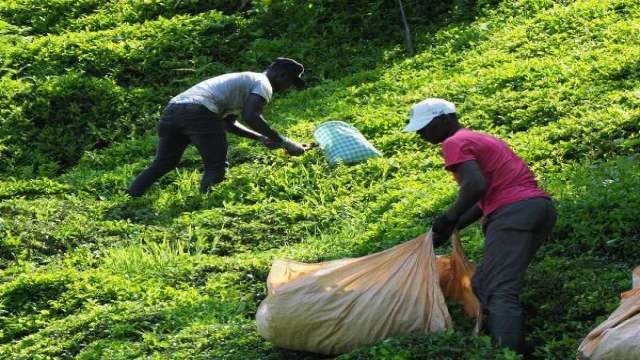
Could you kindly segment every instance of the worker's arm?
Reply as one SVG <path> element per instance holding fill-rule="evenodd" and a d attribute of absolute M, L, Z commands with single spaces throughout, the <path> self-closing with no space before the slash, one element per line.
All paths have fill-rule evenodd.
<path fill-rule="evenodd" d="M 476 204 L 470 209 L 462 215 L 458 221 L 456 228 L 460 230 L 464 229 L 478 220 L 482 217 L 483 213 L 479 206 Z"/>
<path fill-rule="evenodd" d="M 434 248 L 441 246 L 447 242 L 455 228 L 465 227 L 479 218 L 478 211 L 480 210 L 477 204 L 479 200 L 483 197 L 488 185 L 487 181 L 479 167 L 477 161 L 471 160 L 453 166 L 452 170 L 456 175 L 460 181 L 460 189 L 457 198 L 445 215 L 440 216 L 434 220 L 432 227 Z"/>
<path fill-rule="evenodd" d="M 447 212 L 446 215 L 450 220 L 460 221 L 466 213 L 476 207 L 478 202 L 482 199 L 488 186 L 488 183 L 481 170 L 477 161 L 473 160 L 454 165 L 453 170 L 460 180 L 460 188 L 459 193 L 454 203 Z M 464 220 L 466 222 L 470 219 L 476 220 L 480 217 L 472 218 L 478 215 L 479 207 L 469 214 L 469 218 Z"/>
<path fill-rule="evenodd" d="M 223 123 L 226 131 L 238 136 L 247 138 L 255 140 L 259 140 L 264 136 L 256 132 L 247 128 L 238 122 L 236 120 L 237 116 L 233 115 L 229 115 L 224 118 Z"/>
<path fill-rule="evenodd" d="M 268 123 L 264 119 L 262 115 L 262 110 L 266 102 L 262 97 L 256 94 L 251 94 L 245 103 L 243 111 L 243 117 L 246 123 L 254 130 L 267 137 L 287 150 L 289 154 L 295 156 L 302 155 L 305 151 L 305 147 L 281 135 L 270 127 Z M 268 143 L 265 144 L 269 147 Z"/>
<path fill-rule="evenodd" d="M 271 128 L 262 115 L 262 110 L 267 100 L 256 94 L 251 94 L 244 105 L 243 112 L 243 118 L 249 127 L 259 133 L 278 143 L 282 141 L 282 136 L 277 132 Z"/>

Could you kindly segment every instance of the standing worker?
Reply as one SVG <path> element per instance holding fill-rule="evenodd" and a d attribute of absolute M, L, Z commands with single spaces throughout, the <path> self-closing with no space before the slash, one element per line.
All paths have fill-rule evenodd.
<path fill-rule="evenodd" d="M 195 145 L 204 163 L 204 172 L 199 190 L 204 194 L 214 185 L 223 181 L 228 167 L 226 131 L 239 136 L 256 140 L 261 142 L 270 149 L 283 147 L 291 155 L 297 156 L 305 153 L 305 146 L 287 139 L 271 128 L 262 115 L 263 106 L 270 101 L 274 93 L 282 93 L 292 86 L 302 88 L 305 82 L 300 78 L 305 69 L 301 64 L 291 59 L 277 58 L 264 73 L 250 72 L 230 73 L 205 80 L 174 97 L 164 109 L 157 130 L 159 139 L 154 161 L 149 167 L 139 174 L 125 192 L 132 197 L 142 196 L 156 180 L 176 168 L 186 147 L 191 143 Z M 241 114 L 249 129 L 236 121 L 238 114 Z"/>
<path fill-rule="evenodd" d="M 492 136 L 464 128 L 458 121 L 455 104 L 441 99 L 430 98 L 416 104 L 411 110 L 409 123 L 401 132 L 417 132 L 422 139 L 433 144 L 442 144 L 442 152 L 445 162 L 445 168 L 452 173 L 460 187 L 456 200 L 445 214 L 436 218 L 432 226 L 434 249 L 445 244 L 455 229 L 463 229 L 482 217 L 482 228 L 485 239 L 482 260 L 472 279 L 472 288 L 481 305 L 486 316 L 486 324 L 493 341 L 510 348 L 520 354 L 525 354 L 525 319 L 519 295 L 524 285 L 525 271 L 543 242 L 548 238 L 555 224 L 557 213 L 549 195 L 539 187 L 532 172 L 524 161 L 513 152 L 505 142 Z"/>

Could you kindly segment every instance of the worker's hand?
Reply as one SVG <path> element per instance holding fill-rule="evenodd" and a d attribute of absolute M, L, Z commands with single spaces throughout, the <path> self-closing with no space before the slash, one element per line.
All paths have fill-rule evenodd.
<path fill-rule="evenodd" d="M 294 156 L 302 155 L 305 151 L 305 147 L 301 144 L 293 141 L 283 136 L 281 145 L 284 147 L 288 154 Z"/>
<path fill-rule="evenodd" d="M 458 221 L 449 219 L 445 214 L 436 218 L 433 223 L 432 228 L 432 237 L 434 249 L 438 248 L 446 243 L 455 229 Z"/>
<path fill-rule="evenodd" d="M 262 142 L 269 150 L 272 150 L 277 149 L 283 147 L 282 143 L 274 141 L 265 136 L 261 135 L 258 139 L 258 141 Z"/>

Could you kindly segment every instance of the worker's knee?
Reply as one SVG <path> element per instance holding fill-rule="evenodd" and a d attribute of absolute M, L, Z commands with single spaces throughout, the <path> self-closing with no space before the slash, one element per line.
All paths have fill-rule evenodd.
<path fill-rule="evenodd" d="M 170 172 L 176 168 L 178 164 L 178 161 L 154 161 L 149 167 L 147 170 L 150 173 L 152 173 L 157 176 L 161 176 L 166 174 Z"/>
<path fill-rule="evenodd" d="M 500 315 L 517 316 L 522 315 L 522 304 L 520 303 L 518 293 L 515 291 L 506 292 L 494 293 L 489 296 L 487 300 L 486 309 L 490 314 Z"/>

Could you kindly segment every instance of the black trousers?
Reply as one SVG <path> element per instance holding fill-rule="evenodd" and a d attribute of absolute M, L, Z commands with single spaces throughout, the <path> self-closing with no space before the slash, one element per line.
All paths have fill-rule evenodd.
<path fill-rule="evenodd" d="M 489 332 L 494 340 L 520 353 L 524 352 L 524 320 L 523 308 L 518 298 L 524 285 L 525 272 L 537 251 L 553 230 L 558 215 L 551 200 L 539 197 L 524 200 L 502 207 L 490 214 L 482 228 L 485 236 L 483 258 L 472 280 L 472 287 L 487 317 L 486 322 Z"/>
<path fill-rule="evenodd" d="M 197 149 L 204 163 L 204 172 L 200 186 L 200 192 L 207 192 L 211 186 L 223 181 L 228 167 L 227 156 L 227 140 L 221 117 L 201 105 L 191 104 L 169 104 L 163 111 L 162 116 L 158 124 L 158 144 L 154 161 L 149 167 L 139 174 L 127 190 L 126 193 L 134 197 L 142 196 L 159 178 L 176 168 L 185 150 L 189 144 L 193 144 Z"/>

